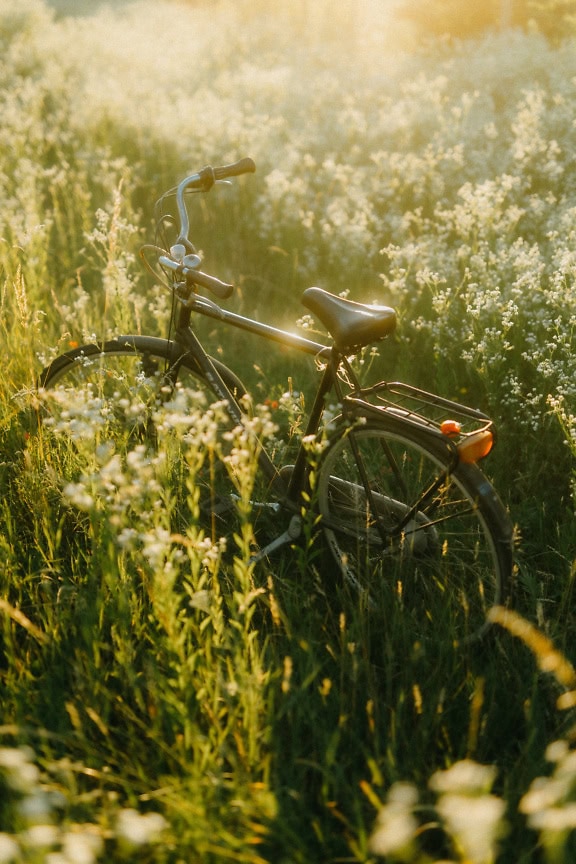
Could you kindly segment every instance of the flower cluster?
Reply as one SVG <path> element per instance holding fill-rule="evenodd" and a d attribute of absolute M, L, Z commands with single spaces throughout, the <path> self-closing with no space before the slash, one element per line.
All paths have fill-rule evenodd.
<path fill-rule="evenodd" d="M 520 811 L 526 814 L 529 826 L 539 832 L 543 840 L 543 844 L 553 858 L 554 851 L 563 847 L 566 837 L 576 829 L 576 752 L 572 750 L 566 740 L 559 740 L 549 745 L 546 752 L 547 760 L 555 765 L 552 776 L 538 778 L 534 780 L 529 790 L 523 797 L 519 806 Z"/>
<path fill-rule="evenodd" d="M 0 834 L 0 863 L 5 864 L 24 864 L 35 861 L 53 864 L 94 864 L 98 861 L 106 861 L 117 852 L 121 855 L 135 853 L 158 841 L 169 825 L 159 812 L 141 813 L 135 809 L 117 807 L 110 831 L 106 823 L 106 819 L 82 822 L 75 821 L 71 815 L 75 807 L 72 795 L 48 773 L 42 773 L 36 762 L 36 755 L 28 746 L 10 747 L 0 747 L 0 787 L 2 791 Z M 64 774 L 64 765 L 54 764 L 54 773 Z M 18 830 L 6 831 L 10 823 Z"/>
<path fill-rule="evenodd" d="M 430 777 L 429 786 L 436 796 L 434 811 L 443 828 L 456 860 L 470 864 L 491 864 L 496 858 L 499 840 L 505 832 L 505 802 L 490 792 L 496 776 L 496 769 L 492 766 L 481 765 L 471 760 L 463 760 L 442 771 L 438 771 Z M 386 856 L 386 860 L 413 862 L 429 860 L 419 846 L 418 837 L 424 833 L 418 816 L 427 810 L 420 802 L 418 790 L 411 783 L 397 782 L 390 789 L 386 803 L 379 812 L 370 843 L 373 854 Z"/>

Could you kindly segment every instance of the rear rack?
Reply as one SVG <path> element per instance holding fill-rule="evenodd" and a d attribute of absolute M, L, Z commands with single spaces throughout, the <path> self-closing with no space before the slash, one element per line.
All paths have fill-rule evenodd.
<path fill-rule="evenodd" d="M 452 439 L 456 445 L 470 436 L 493 429 L 492 420 L 480 411 L 399 382 L 381 382 L 350 395 L 353 400 L 361 399 L 396 416 L 400 416 L 416 425 L 427 427 Z"/>

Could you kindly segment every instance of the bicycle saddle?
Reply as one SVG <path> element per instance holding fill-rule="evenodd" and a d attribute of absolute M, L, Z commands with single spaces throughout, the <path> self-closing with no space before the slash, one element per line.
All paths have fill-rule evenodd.
<path fill-rule="evenodd" d="M 384 338 L 392 332 L 396 325 L 396 314 L 394 309 L 384 306 L 370 306 L 338 297 L 318 287 L 312 287 L 305 290 L 302 297 L 303 304 L 321 321 L 333 338 L 338 349 L 343 352 L 361 347 Z"/>

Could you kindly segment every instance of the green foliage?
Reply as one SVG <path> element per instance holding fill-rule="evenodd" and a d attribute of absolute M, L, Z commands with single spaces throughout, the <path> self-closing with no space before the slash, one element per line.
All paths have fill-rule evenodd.
<path fill-rule="evenodd" d="M 447 829 L 404 834 L 414 860 L 472 856 L 463 828 L 455 825 L 444 771 L 464 761 L 496 766 L 471 793 L 480 812 L 494 815 L 491 846 L 473 854 L 528 863 L 541 843 L 552 860 L 569 861 L 574 769 L 564 743 L 570 738 L 573 682 L 543 673 L 558 670 L 557 645 L 573 661 L 575 333 L 574 137 L 576 52 L 570 43 L 553 47 L 542 35 L 505 31 L 475 43 L 413 56 L 396 50 L 407 42 L 377 1 L 342 5 L 342 19 L 323 1 L 266 4 L 138 2 L 83 18 L 54 18 L 40 0 L 13 1 L 0 10 L 0 325 L 4 348 L 0 396 L 0 707 L 0 860 L 31 861 L 375 861 L 390 814 L 410 830 L 432 813 Z M 501 435 L 487 466 L 520 527 L 515 605 L 549 640 L 543 644 L 504 626 L 487 645 L 454 653 L 444 633 L 424 647 L 394 594 L 384 618 L 361 607 L 324 564 L 314 525 L 306 527 L 307 544 L 256 568 L 247 563 L 252 535 L 249 501 L 253 455 L 241 440 L 236 452 L 245 454 L 238 529 L 226 547 L 193 517 L 176 531 L 177 489 L 167 465 L 171 447 L 153 454 L 74 441 L 38 424 L 34 383 L 40 368 L 67 345 L 124 331 L 167 332 L 168 298 L 162 288 L 148 283 L 136 258 L 139 244 L 153 237 L 152 202 L 190 170 L 250 154 L 259 165 L 255 177 L 215 191 L 191 212 L 208 270 L 237 283 L 233 307 L 291 327 L 300 314 L 300 291 L 312 282 L 359 299 L 393 303 L 401 318 L 397 336 L 370 358 L 370 376 L 407 379 L 492 412 Z M 290 394 L 306 391 L 312 373 L 293 358 L 273 358 L 217 329 L 206 334 L 217 352 L 297 429 L 299 407 Z M 199 447 L 188 439 L 188 513 L 194 514 Z"/>

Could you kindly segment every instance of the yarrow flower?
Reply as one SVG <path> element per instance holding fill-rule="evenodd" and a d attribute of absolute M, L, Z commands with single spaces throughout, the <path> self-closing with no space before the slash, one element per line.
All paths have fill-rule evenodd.
<path fill-rule="evenodd" d="M 121 810 L 117 817 L 116 829 L 118 836 L 130 846 L 137 847 L 156 841 L 163 830 L 167 829 L 167 822 L 161 814 L 154 812 L 143 814 L 131 808 Z"/>
<path fill-rule="evenodd" d="M 369 842 L 370 850 L 373 854 L 382 856 L 393 855 L 397 858 L 408 861 L 412 855 L 415 835 L 418 827 L 418 822 L 414 814 L 414 809 L 418 802 L 418 792 L 412 784 L 401 782 L 393 784 L 388 794 L 386 804 L 378 814 L 375 826 Z"/>
<path fill-rule="evenodd" d="M 554 741 L 547 749 L 546 758 L 556 766 L 551 777 L 539 777 L 534 780 L 530 788 L 520 801 L 519 810 L 527 816 L 529 826 L 542 833 L 543 843 L 553 847 L 559 838 L 576 829 L 576 751 L 571 750 L 566 740 Z"/>
<path fill-rule="evenodd" d="M 463 851 L 464 859 L 475 864 L 490 864 L 495 859 L 497 844 L 505 829 L 503 820 L 506 808 L 505 801 L 489 793 L 496 777 L 496 768 L 492 766 L 482 765 L 470 760 L 462 760 L 444 771 L 436 772 L 430 779 L 430 788 L 439 794 L 436 808 L 456 846 Z"/>
<path fill-rule="evenodd" d="M 429 780 L 430 789 L 438 795 L 435 809 L 442 822 L 447 833 L 462 859 L 470 864 L 491 864 L 495 859 L 498 841 L 505 831 L 504 817 L 506 806 L 504 800 L 489 793 L 496 776 L 496 769 L 492 766 L 481 765 L 471 760 L 462 760 L 444 771 L 435 772 Z M 420 803 L 416 787 L 409 783 L 398 782 L 391 787 L 385 804 L 378 814 L 373 832 L 370 839 L 370 851 L 378 855 L 389 856 L 395 860 L 410 862 L 418 858 L 417 838 L 420 826 L 416 811 L 425 809 Z"/>
<path fill-rule="evenodd" d="M 21 851 L 20 846 L 16 839 L 8 834 L 4 833 L 0 833 L 0 864 L 13 864 L 21 860 Z"/>

